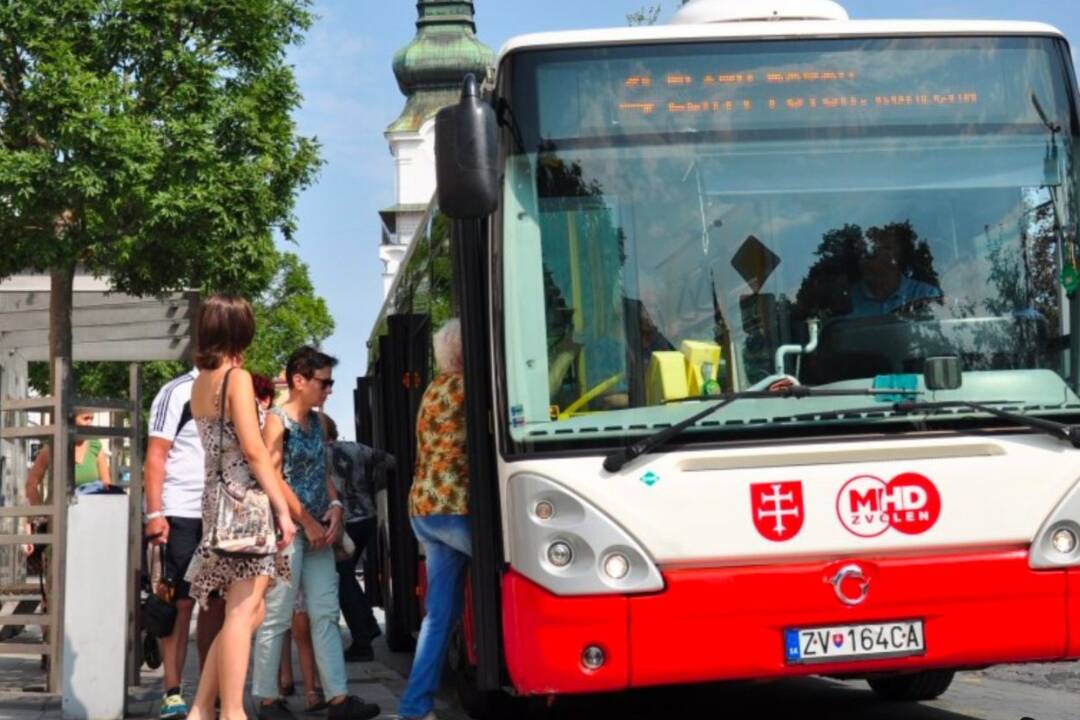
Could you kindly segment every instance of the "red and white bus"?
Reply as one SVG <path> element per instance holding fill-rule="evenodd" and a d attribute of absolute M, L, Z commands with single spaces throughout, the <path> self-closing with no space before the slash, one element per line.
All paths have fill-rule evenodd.
<path fill-rule="evenodd" d="M 405 516 L 415 407 L 427 377 L 431 329 L 451 314 L 462 316 L 466 345 L 474 557 L 468 618 L 453 662 L 473 689 L 532 695 L 608 692 L 655 685 L 816 674 L 864 678 L 883 697 L 918 700 L 944 693 L 957 669 L 1080 658 L 1080 421 L 1080 305 L 1077 298 L 1078 134 L 1076 83 L 1067 42 L 1056 29 L 1036 22 L 852 21 L 836 3 L 692 1 L 666 26 L 529 35 L 508 42 L 482 92 L 467 81 L 461 104 L 439 114 L 439 200 L 417 237 L 372 336 L 370 373 L 358 391 L 362 435 L 396 453 L 403 471 L 381 493 L 379 570 L 392 643 L 405 646 L 419 619 L 415 544 Z"/>

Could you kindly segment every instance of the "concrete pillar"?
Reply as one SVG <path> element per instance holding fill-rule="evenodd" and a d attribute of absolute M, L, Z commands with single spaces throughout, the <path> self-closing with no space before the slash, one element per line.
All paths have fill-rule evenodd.
<path fill-rule="evenodd" d="M 121 720 L 125 714 L 126 692 L 125 661 L 127 638 L 127 617 L 130 599 L 128 592 L 128 553 L 129 499 L 126 494 L 80 496 L 68 509 L 68 520 L 64 588 L 62 715 L 65 720 Z"/>

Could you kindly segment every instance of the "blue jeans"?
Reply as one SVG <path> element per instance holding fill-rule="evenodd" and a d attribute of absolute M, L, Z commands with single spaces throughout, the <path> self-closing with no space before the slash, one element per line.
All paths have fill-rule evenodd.
<path fill-rule="evenodd" d="M 411 521 L 415 536 L 425 545 L 427 574 L 426 614 L 423 620 L 408 682 L 397 711 L 406 718 L 420 718 L 433 710 L 451 631 L 461 615 L 463 603 L 463 582 L 471 554 L 471 531 L 468 517 L 460 515 L 436 515 L 423 517 L 413 517 Z"/>
<path fill-rule="evenodd" d="M 338 598 L 338 578 L 332 549 L 327 548 L 313 552 L 308 550 L 306 538 L 299 532 L 290 547 L 291 582 L 278 582 L 267 595 L 265 619 L 256 632 L 253 657 L 252 696 L 269 699 L 278 697 L 278 676 L 284 633 L 290 629 L 298 590 L 303 589 L 306 610 L 310 618 L 312 641 L 316 663 L 327 699 L 347 695 L 347 679 L 342 641 L 338 623 L 340 612 Z"/>
<path fill-rule="evenodd" d="M 99 480 L 95 480 L 90 483 L 75 486 L 75 493 L 78 495 L 103 495 L 118 494 L 123 492 L 123 488 L 112 485 L 105 487 L 105 483 Z"/>

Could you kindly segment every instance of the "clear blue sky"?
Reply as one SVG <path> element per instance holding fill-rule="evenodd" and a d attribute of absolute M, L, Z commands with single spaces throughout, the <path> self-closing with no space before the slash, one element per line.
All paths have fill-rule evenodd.
<path fill-rule="evenodd" d="M 393 53 L 415 35 L 416 4 L 408 0 L 315 0 L 315 11 L 319 16 L 304 45 L 291 53 L 305 101 L 296 116 L 302 132 L 320 139 L 326 164 L 315 184 L 300 196 L 297 207 L 299 245 L 291 248 L 309 264 L 317 292 L 327 299 L 338 329 L 325 348 L 340 358 L 337 388 L 327 407 L 338 422 L 344 437 L 353 437 L 352 390 L 357 376 L 366 372 L 366 340 L 382 300 L 382 267 L 377 254 L 379 238 L 378 209 L 394 203 L 393 164 L 383 132 L 404 106 L 390 67 Z M 476 0 L 478 35 L 496 51 L 507 38 L 527 32 L 625 25 L 625 14 L 646 3 L 642 0 Z M 853 18 L 924 18 L 1033 20 L 1051 23 L 1080 45 L 1080 4 L 1072 0 L 848 0 L 843 3 Z M 663 22 L 674 12 L 677 0 L 664 0 Z"/>

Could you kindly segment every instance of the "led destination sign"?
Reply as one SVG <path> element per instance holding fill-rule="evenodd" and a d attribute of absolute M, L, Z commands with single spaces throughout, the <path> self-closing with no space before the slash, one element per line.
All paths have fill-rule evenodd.
<path fill-rule="evenodd" d="M 850 89 L 857 79 L 856 71 L 785 70 L 759 73 L 749 72 L 705 74 L 699 77 L 684 73 L 669 73 L 655 81 L 651 76 L 637 74 L 626 77 L 621 84 L 625 90 L 624 97 L 636 94 L 648 99 L 623 99 L 617 106 L 620 112 L 647 115 L 666 112 L 671 114 L 752 112 L 756 109 L 764 109 L 770 112 L 782 111 L 835 110 L 875 107 L 928 107 L 978 104 L 978 92 L 923 92 L 858 94 L 831 92 L 827 85 L 843 83 L 845 89 Z M 815 83 L 815 93 L 787 94 L 768 93 L 755 99 L 747 96 L 735 97 L 723 93 L 724 89 L 736 88 L 744 90 L 761 85 L 790 87 Z"/>
<path fill-rule="evenodd" d="M 916 126 L 1039 125 L 1041 121 L 1030 99 L 1034 93 L 1048 107 L 1060 99 L 1052 97 L 1054 83 L 1044 69 L 1053 66 L 1042 55 L 1050 45 L 1029 38 L 905 38 L 899 39 L 827 40 L 607 48 L 553 55 L 548 63 L 536 61 L 536 96 L 529 101 L 538 110 L 540 137 L 553 139 L 612 135 L 825 127 Z"/>

